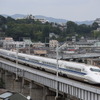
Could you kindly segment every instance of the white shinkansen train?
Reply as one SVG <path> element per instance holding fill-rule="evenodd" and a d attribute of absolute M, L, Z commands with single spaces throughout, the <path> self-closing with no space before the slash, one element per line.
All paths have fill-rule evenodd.
<path fill-rule="evenodd" d="M 94 84 L 100 84 L 100 68 L 99 68 L 95 66 L 89 65 L 78 63 L 66 61 L 60 60 L 59 59 L 58 64 L 59 67 L 58 72 L 62 74 L 62 75 L 66 75 L 68 77 L 82 81 L 83 81 Z M 21 53 L 18 53 L 18 55 L 16 55 L 17 53 L 15 52 L 2 49 L 0 49 L 0 56 L 11 60 L 15 61 L 17 57 L 19 63 L 27 64 L 31 66 L 32 67 L 41 68 L 39 69 L 44 69 L 45 71 L 49 71 L 54 73 L 54 72 L 56 73 L 57 64 L 57 60 L 55 59 L 54 59 L 43 57 L 32 55 L 25 54 Z"/>

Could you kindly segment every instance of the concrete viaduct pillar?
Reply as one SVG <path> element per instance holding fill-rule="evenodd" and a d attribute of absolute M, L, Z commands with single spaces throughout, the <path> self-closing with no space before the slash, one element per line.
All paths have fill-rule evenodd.
<path fill-rule="evenodd" d="M 28 96 L 29 96 L 33 99 L 31 100 L 78 100 L 76 99 L 70 99 L 70 96 L 66 94 L 60 93 L 62 94 L 59 94 L 58 98 L 55 98 L 55 94 L 56 94 L 54 90 L 52 90 L 47 87 L 33 81 L 25 78 L 26 77 L 19 77 L 18 75 L 18 80 L 16 80 L 16 74 L 11 73 L 7 71 L 1 70 L 0 68 L 0 78 L 4 78 L 3 79 L 5 83 L 5 88 L 9 90 L 21 93 L 27 97 Z"/>

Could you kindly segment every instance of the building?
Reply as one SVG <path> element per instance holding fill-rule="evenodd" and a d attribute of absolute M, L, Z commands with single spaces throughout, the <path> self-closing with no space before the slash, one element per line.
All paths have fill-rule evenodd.
<path fill-rule="evenodd" d="M 28 15 L 23 19 L 35 19 L 35 17 L 31 14 L 29 15 Z"/>
<path fill-rule="evenodd" d="M 98 26 L 97 31 L 100 31 L 100 18 L 97 18 L 94 22 L 98 23 L 98 24 L 99 28 Z"/>
<path fill-rule="evenodd" d="M 33 44 L 31 40 L 29 39 L 23 39 L 23 41 L 14 41 L 13 38 L 9 37 L 6 37 L 3 41 L 2 39 L 3 45 L 2 47 L 5 49 L 12 50 L 17 48 L 21 48 L 19 49 L 24 48 L 26 48 L 24 47 L 29 48 L 29 46 Z"/>
<path fill-rule="evenodd" d="M 100 68 L 100 58 L 96 58 L 98 59 L 87 59 L 87 62 L 88 64 L 96 66 Z"/>
<path fill-rule="evenodd" d="M 35 50 L 37 49 L 33 50 L 35 55 L 43 55 L 43 56 L 47 55 L 47 50 Z"/>
<path fill-rule="evenodd" d="M 94 22 L 98 23 L 99 27 L 100 25 L 100 18 L 97 18 Z"/>
<path fill-rule="evenodd" d="M 95 39 L 90 39 L 92 40 L 87 40 L 88 43 L 92 43 L 99 42 L 99 40 Z"/>
<path fill-rule="evenodd" d="M 38 19 L 36 18 L 33 20 L 38 21 L 39 21 L 43 23 L 49 22 L 45 19 L 41 18 Z"/>
<path fill-rule="evenodd" d="M 96 47 L 100 47 L 100 42 L 95 42 L 94 45 Z"/>
<path fill-rule="evenodd" d="M 15 41 L 13 39 L 12 37 L 3 37 L 1 38 L 0 39 L 0 47 L 6 48 L 8 45 L 7 44 Z"/>
<path fill-rule="evenodd" d="M 4 50 L 5 49 L 12 50 L 18 48 L 25 48 L 25 42 L 20 42 L 16 41 L 18 42 L 13 41 L 11 42 L 4 42 L 3 45 Z"/>
<path fill-rule="evenodd" d="M 32 46 L 36 48 L 45 47 L 45 43 L 39 42 L 35 42 L 35 44 L 34 42 Z"/>
<path fill-rule="evenodd" d="M 54 48 L 57 47 L 58 43 L 58 41 L 56 40 L 50 40 L 49 42 L 49 46 Z"/>

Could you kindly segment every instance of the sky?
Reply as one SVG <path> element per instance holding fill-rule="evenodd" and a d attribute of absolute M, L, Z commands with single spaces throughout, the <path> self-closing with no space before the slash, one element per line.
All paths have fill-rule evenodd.
<path fill-rule="evenodd" d="M 23 14 L 27 15 L 32 14 L 33 16 L 38 15 L 42 15 L 48 17 L 58 18 L 63 19 L 75 21 L 80 21 L 91 20 L 95 20 L 96 18 L 100 18 L 100 0 L 0 0 L 0 14 L 5 14 L 9 15 L 18 14 Z"/>

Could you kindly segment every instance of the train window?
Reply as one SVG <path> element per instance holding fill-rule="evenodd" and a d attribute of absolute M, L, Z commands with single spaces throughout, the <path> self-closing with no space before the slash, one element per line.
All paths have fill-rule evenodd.
<path fill-rule="evenodd" d="M 54 66 L 58 66 L 56 64 L 50 63 L 50 65 Z"/>
<path fill-rule="evenodd" d="M 37 60 L 33 59 L 29 59 L 30 61 L 35 62 L 40 62 Z"/>
<path fill-rule="evenodd" d="M 25 57 L 25 60 L 29 60 L 29 58 L 27 57 Z"/>
<path fill-rule="evenodd" d="M 25 57 L 19 56 L 17 57 L 20 59 L 25 59 Z"/>
<path fill-rule="evenodd" d="M 90 68 L 90 70 L 96 72 L 100 72 L 100 69 L 92 68 Z"/>
<path fill-rule="evenodd" d="M 10 54 L 11 57 L 15 57 L 15 55 L 14 54 Z"/>
<path fill-rule="evenodd" d="M 40 62 L 38 60 L 34 60 L 36 62 Z"/>
<path fill-rule="evenodd" d="M 9 53 L 6 54 L 9 55 Z"/>
<path fill-rule="evenodd" d="M 52 65 L 50 66 L 55 66 L 57 65 L 52 63 L 46 62 L 43 61 L 43 64 Z"/>
<path fill-rule="evenodd" d="M 77 68 L 76 68 L 65 66 L 66 68 L 67 69 L 75 71 L 77 71 L 81 72 L 81 69 Z"/>

